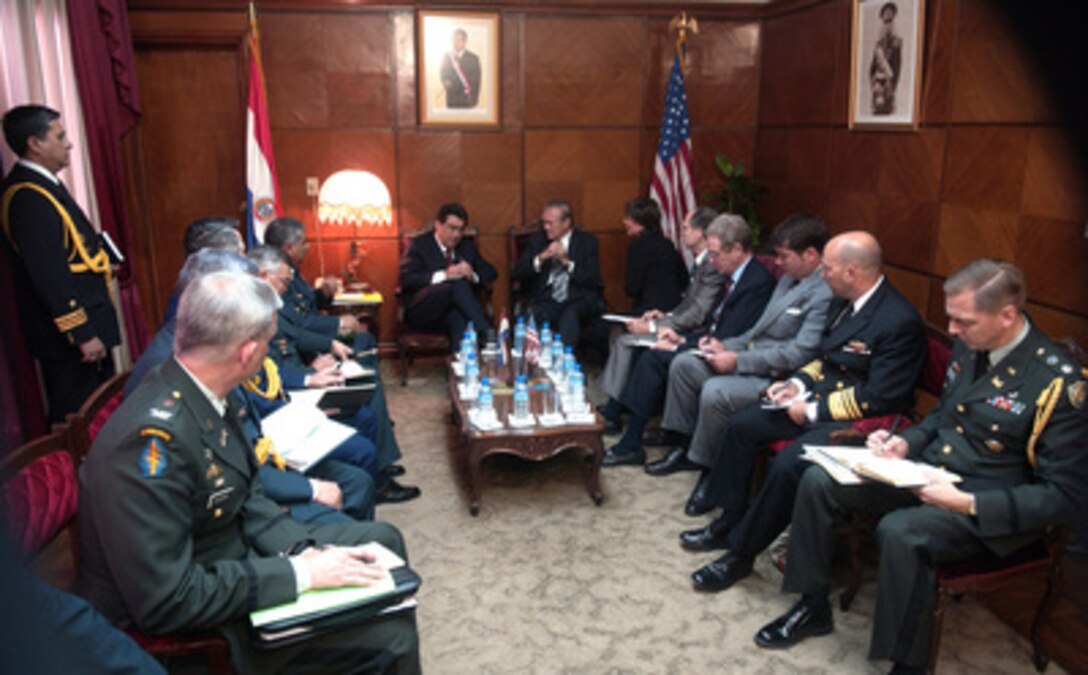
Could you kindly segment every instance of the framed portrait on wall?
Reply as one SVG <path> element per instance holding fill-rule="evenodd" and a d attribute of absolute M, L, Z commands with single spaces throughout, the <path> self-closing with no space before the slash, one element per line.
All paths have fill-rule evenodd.
<path fill-rule="evenodd" d="M 925 15 L 924 0 L 853 0 L 852 56 L 849 122 L 850 128 L 898 129 L 909 130 L 919 127 Z"/>
<path fill-rule="evenodd" d="M 417 16 L 417 94 L 420 123 L 424 125 L 451 126 L 494 126 L 499 124 L 500 86 L 499 70 L 500 54 L 500 22 L 498 13 L 433 11 L 419 10 Z"/>

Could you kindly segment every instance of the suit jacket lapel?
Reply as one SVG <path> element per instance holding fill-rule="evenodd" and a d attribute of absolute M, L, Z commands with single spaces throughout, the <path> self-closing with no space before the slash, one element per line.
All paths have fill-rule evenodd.
<path fill-rule="evenodd" d="M 870 323 L 888 289 L 888 283 L 886 279 L 864 305 L 860 311 L 847 318 L 843 319 L 829 334 L 824 341 L 826 351 L 836 348 L 845 343 L 854 335 Z M 837 306 L 833 314 L 828 315 L 833 322 L 848 300 Z"/>
<path fill-rule="evenodd" d="M 750 331 L 753 335 L 758 333 L 775 320 L 787 309 L 792 305 L 792 301 L 796 288 L 790 289 L 791 278 L 784 275 L 779 280 L 773 295 L 756 323 Z"/>
<path fill-rule="evenodd" d="M 1009 391 L 1015 391 L 1019 388 L 1026 369 L 1024 362 L 1029 358 L 1034 347 L 1034 329 L 1033 327 L 1023 341 L 998 364 L 989 368 L 978 380 L 966 385 L 961 402 L 977 401 Z M 975 359 L 978 353 L 973 353 L 964 365 L 960 377 L 965 377 L 970 380 L 974 371 Z"/>

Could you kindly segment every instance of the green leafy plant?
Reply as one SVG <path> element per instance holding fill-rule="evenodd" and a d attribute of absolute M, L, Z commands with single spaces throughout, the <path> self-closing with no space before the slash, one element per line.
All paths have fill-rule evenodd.
<path fill-rule="evenodd" d="M 747 173 L 743 162 L 732 162 L 723 154 L 715 154 L 715 164 L 723 181 L 704 196 L 705 203 L 722 211 L 739 215 L 745 218 L 752 230 L 754 243 L 759 244 L 762 227 L 756 208 L 757 204 L 766 192 L 766 187 L 759 181 Z"/>

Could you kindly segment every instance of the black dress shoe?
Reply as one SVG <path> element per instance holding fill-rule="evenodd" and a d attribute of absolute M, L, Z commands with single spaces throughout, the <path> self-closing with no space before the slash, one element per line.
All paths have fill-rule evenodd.
<path fill-rule="evenodd" d="M 804 601 L 799 601 L 786 613 L 764 627 L 755 635 L 754 642 L 761 647 L 771 649 L 784 649 L 792 646 L 806 637 L 830 634 L 835 629 L 830 604 L 825 604 L 821 609 L 815 609 Z"/>
<path fill-rule="evenodd" d="M 709 471 L 704 471 L 700 477 L 685 506 L 685 513 L 690 516 L 699 516 L 707 513 L 714 509 L 714 505 L 709 500 L 709 492 L 710 484 Z"/>
<path fill-rule="evenodd" d="M 728 548 L 728 540 L 729 528 L 723 527 L 715 528 L 715 524 L 713 523 L 705 527 L 683 531 L 680 535 L 681 546 L 686 550 L 697 551 L 723 550 Z"/>
<path fill-rule="evenodd" d="M 701 467 L 688 459 L 686 449 L 681 447 L 675 447 L 668 452 L 663 458 L 657 461 L 646 464 L 645 469 L 646 473 L 656 476 L 663 476 L 682 471 L 691 471 L 700 470 Z"/>
<path fill-rule="evenodd" d="M 645 451 L 640 447 L 629 449 L 614 445 L 605 452 L 602 464 L 607 467 L 626 465 L 642 465 L 645 461 Z"/>
<path fill-rule="evenodd" d="M 417 498 L 421 495 L 421 491 L 419 487 L 402 485 L 391 478 L 387 485 L 377 494 L 375 499 L 376 503 L 396 503 L 408 501 Z"/>
<path fill-rule="evenodd" d="M 406 473 L 406 469 L 401 465 L 395 464 L 389 466 L 386 470 L 387 475 L 391 477 L 398 477 L 403 475 Z"/>
<path fill-rule="evenodd" d="M 753 565 L 753 559 L 728 553 L 726 555 L 693 572 L 691 576 L 694 588 L 699 591 L 710 592 L 719 592 L 727 589 L 751 573 Z"/>

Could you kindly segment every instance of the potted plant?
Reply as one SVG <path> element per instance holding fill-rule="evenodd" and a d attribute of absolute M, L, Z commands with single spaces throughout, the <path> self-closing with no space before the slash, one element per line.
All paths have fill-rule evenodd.
<path fill-rule="evenodd" d="M 766 187 L 759 181 L 746 173 L 744 162 L 732 162 L 723 154 L 715 154 L 715 164 L 722 178 L 722 183 L 704 196 L 704 202 L 722 211 L 739 215 L 745 218 L 752 230 L 754 243 L 759 244 L 762 225 L 756 210 L 756 205 L 766 192 Z"/>

